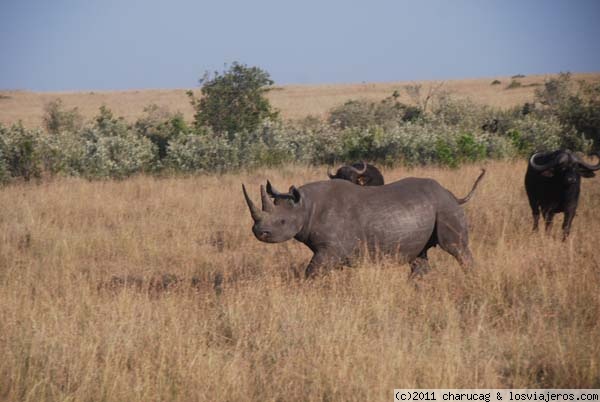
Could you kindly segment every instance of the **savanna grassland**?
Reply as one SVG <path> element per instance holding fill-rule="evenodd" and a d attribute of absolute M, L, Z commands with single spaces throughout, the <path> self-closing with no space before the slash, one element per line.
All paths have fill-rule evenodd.
<path fill-rule="evenodd" d="M 409 267 L 385 258 L 364 261 L 312 281 L 302 280 L 302 272 L 312 253 L 294 241 L 276 245 L 257 242 L 251 232 L 251 220 L 241 193 L 241 182 L 249 186 L 254 200 L 258 200 L 258 185 L 268 178 L 280 188 L 325 178 L 325 167 L 290 166 L 238 174 L 167 178 L 140 176 L 121 181 L 90 181 L 74 178 L 55 178 L 36 183 L 10 185 L 0 189 L 0 393 L 0 400 L 46 401 L 55 400 L 84 401 L 349 400 L 391 400 L 393 388 L 542 388 L 600 387 L 600 279 L 598 241 L 600 186 L 597 178 L 583 180 L 581 202 L 570 239 L 564 243 L 559 240 L 560 218 L 552 236 L 531 233 L 531 218 L 522 183 L 526 161 L 487 162 L 487 175 L 466 207 L 476 268 L 464 273 L 453 258 L 439 250 L 431 250 L 432 272 L 419 281 L 408 280 Z M 408 176 L 433 177 L 460 197 L 467 193 L 479 172 L 479 164 L 454 170 L 437 168 L 399 168 L 383 171 L 388 182 Z"/>
<path fill-rule="evenodd" d="M 542 74 L 515 78 L 507 77 L 497 77 L 457 80 L 435 81 L 414 81 L 377 83 L 314 85 L 277 85 L 268 93 L 268 97 L 273 106 L 281 112 L 281 116 L 286 119 L 297 119 L 309 116 L 325 117 L 330 110 L 351 99 L 363 99 L 373 101 L 379 101 L 391 95 L 396 90 L 399 94 L 399 101 L 409 103 L 413 101 L 405 89 L 409 85 L 422 85 L 423 98 L 431 91 L 448 91 L 458 98 L 467 98 L 478 104 L 501 108 L 507 108 L 521 105 L 534 99 L 534 91 L 553 75 L 549 74 Z M 151 104 L 155 104 L 173 111 L 180 111 L 187 121 L 192 121 L 194 112 L 185 89 L 156 89 L 112 91 L 64 92 L 36 92 L 0 89 L 0 123 L 11 124 L 21 121 L 27 127 L 41 127 L 46 105 L 59 97 L 67 108 L 77 108 L 85 119 L 93 118 L 97 113 L 100 106 L 105 105 L 130 123 L 143 116 L 144 108 Z M 600 73 L 573 73 L 573 79 L 594 82 L 600 82 Z M 506 89 L 515 80 L 519 85 Z M 500 82 L 496 85 L 490 84 L 495 80 Z M 197 88 L 194 92 L 197 96 L 200 92 Z"/>

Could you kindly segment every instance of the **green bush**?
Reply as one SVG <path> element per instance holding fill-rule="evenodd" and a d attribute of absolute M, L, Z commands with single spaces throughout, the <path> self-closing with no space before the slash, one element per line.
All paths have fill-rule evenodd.
<path fill-rule="evenodd" d="M 283 128 L 277 123 L 264 122 L 262 126 L 252 131 L 244 131 L 233 134 L 227 138 L 215 135 L 209 127 L 180 135 L 170 144 L 167 155 L 167 165 L 172 169 L 187 172 L 221 172 L 235 170 L 244 167 L 277 166 L 287 162 L 300 159 L 302 153 L 299 143 L 291 139 Z"/>
<path fill-rule="evenodd" d="M 175 170 L 188 173 L 199 172 L 220 172 L 231 169 L 238 166 L 238 152 L 229 142 L 226 138 L 213 135 L 208 128 L 203 133 L 195 132 L 185 133 L 177 137 L 170 143 L 166 159 L 168 166 Z"/>
<path fill-rule="evenodd" d="M 436 125 L 447 125 L 459 127 L 463 130 L 468 131 L 479 130 L 484 123 L 489 120 L 495 115 L 495 111 L 486 106 L 476 104 L 472 101 L 468 99 L 460 99 L 447 95 L 438 99 L 433 103 L 430 114 L 427 118 L 430 123 Z"/>
<path fill-rule="evenodd" d="M 342 160 L 354 160 L 365 159 L 388 165 L 396 165 L 400 164 L 415 165 L 428 164 L 432 163 L 451 166 L 456 166 L 461 162 L 478 159 L 484 156 L 487 150 L 487 145 L 470 134 L 464 134 L 458 127 L 446 125 L 437 120 L 434 124 L 429 119 L 416 123 L 412 122 L 399 124 L 393 127 L 372 126 L 365 129 L 348 129 L 340 131 L 338 135 L 331 135 L 329 142 L 340 144 L 335 150 L 335 159 Z M 317 146 L 322 139 L 316 138 Z"/>
<path fill-rule="evenodd" d="M 397 101 L 397 91 L 391 96 L 386 98 L 381 101 L 376 102 L 365 100 L 350 100 L 339 106 L 332 109 L 329 114 L 328 123 L 338 129 L 355 128 L 359 128 L 363 129 L 375 125 L 385 126 L 397 124 L 401 122 L 414 121 L 418 119 L 422 116 L 422 109 L 416 106 L 407 105 Z"/>
<path fill-rule="evenodd" d="M 372 102 L 364 100 L 349 100 L 342 105 L 331 110 L 328 120 L 329 123 L 339 129 L 354 128 L 365 128 L 375 123 L 375 104 Z"/>
<path fill-rule="evenodd" d="M 79 112 L 78 108 L 74 108 L 70 110 L 65 110 L 61 99 L 57 99 L 46 104 L 44 108 L 43 124 L 48 133 L 57 134 L 63 131 L 76 132 L 80 130 L 84 124 L 84 118 Z"/>
<path fill-rule="evenodd" d="M 519 88 L 522 86 L 521 82 L 518 81 L 514 79 L 506 86 L 506 89 L 512 89 Z"/>
<path fill-rule="evenodd" d="M 228 70 L 222 73 L 216 72 L 211 76 L 208 72 L 200 81 L 202 97 L 199 99 L 195 98 L 192 92 L 188 90 L 188 95 L 195 110 L 195 125 L 198 128 L 208 125 L 216 135 L 227 134 L 231 140 L 236 133 L 242 131 L 251 131 L 257 129 L 263 121 L 277 118 L 278 113 L 274 111 L 265 95 L 269 90 L 269 86 L 273 84 L 268 73 L 257 67 L 250 67 L 234 62 Z"/>
<path fill-rule="evenodd" d="M 536 111 L 542 115 L 550 115 L 554 116 L 566 127 L 580 133 L 593 140 L 596 148 L 600 148 L 600 83 L 572 82 L 570 73 L 561 73 L 558 77 L 547 80 L 542 88 L 536 90 L 536 100 L 542 104 L 544 109 Z"/>
<path fill-rule="evenodd" d="M 147 139 L 136 136 L 129 132 L 124 135 L 105 136 L 97 130 L 93 128 L 87 130 L 85 134 L 87 139 L 86 144 L 86 153 L 84 161 L 84 174 L 87 176 L 103 178 L 123 178 L 139 172 L 143 172 L 151 170 L 151 164 L 155 156 L 155 151 L 151 142 Z"/>
<path fill-rule="evenodd" d="M 276 166 L 298 159 L 301 151 L 298 144 L 289 134 L 290 134 L 280 122 L 273 122 L 265 121 L 262 126 L 251 132 L 246 132 L 238 133 L 233 144 L 240 150 L 240 156 L 239 158 L 241 166 L 253 167 L 262 166 Z"/>
<path fill-rule="evenodd" d="M 97 116 L 90 122 L 80 121 L 76 109 L 65 111 L 59 99 L 47 106 L 46 130 L 29 130 L 19 124 L 8 127 L 0 125 L 0 183 L 19 177 L 28 180 L 43 173 L 81 176 L 91 178 L 120 178 L 143 172 L 154 173 L 166 168 L 173 172 L 202 173 L 221 172 L 265 166 L 277 166 L 292 162 L 311 164 L 330 164 L 342 161 L 367 160 L 386 165 L 412 165 L 435 164 L 453 167 L 487 158 L 503 158 L 529 154 L 533 151 L 567 148 L 577 151 L 590 151 L 592 140 L 600 141 L 600 85 L 572 82 L 569 74 L 561 74 L 536 91 L 537 103 L 501 110 L 475 104 L 468 100 L 454 98 L 436 86 L 423 99 L 418 85 L 413 88 L 414 99 L 421 107 L 411 107 L 398 102 L 398 92 L 380 101 L 349 101 L 333 109 L 326 121 L 313 117 L 285 123 L 269 112 L 256 122 L 243 119 L 228 122 L 230 128 L 219 127 L 219 132 L 200 119 L 198 113 L 216 112 L 218 103 L 212 104 L 208 109 L 198 108 L 202 100 L 192 99 L 196 108 L 196 122 L 189 128 L 181 115 L 153 105 L 146 107 L 144 115 L 131 126 L 102 106 Z M 230 84 L 245 81 L 235 74 L 251 70 L 250 75 L 256 74 L 251 82 L 266 78 L 260 71 L 235 64 L 230 71 L 216 77 L 207 88 L 223 90 Z M 227 98 L 227 93 L 211 92 L 219 100 L 241 104 L 238 98 Z M 264 94 L 264 87 L 256 87 L 260 94 Z M 233 108 L 225 108 L 224 113 L 231 113 Z M 241 109 L 246 114 L 251 108 Z"/>
<path fill-rule="evenodd" d="M 137 120 L 134 127 L 138 134 L 148 139 L 156 146 L 158 154 L 157 154 L 159 162 L 163 160 L 167 155 L 167 150 L 169 146 L 170 142 L 174 141 L 178 136 L 189 133 L 189 129 L 181 113 L 171 113 L 165 108 L 152 104 L 144 108 L 144 116 Z"/>
<path fill-rule="evenodd" d="M 6 127 L 0 124 L 0 154 L 2 157 L 1 167 L 3 180 L 10 178 L 22 178 L 27 181 L 33 178 L 40 178 L 42 166 L 39 149 L 39 139 L 41 134 L 39 130 L 28 130 L 20 123 L 10 127 Z"/>
<path fill-rule="evenodd" d="M 440 165 L 444 165 L 450 167 L 457 167 L 459 162 L 452 148 L 451 144 L 441 138 L 436 140 L 436 145 L 435 149 L 437 157 L 437 160 Z"/>
<path fill-rule="evenodd" d="M 86 156 L 86 142 L 81 132 L 61 131 L 57 133 L 46 133 L 40 136 L 40 150 L 42 162 L 45 171 L 54 174 L 58 174 L 72 176 L 78 176 L 85 174 Z"/>
<path fill-rule="evenodd" d="M 3 138 L 1 136 L 0 138 L 0 184 L 3 184 L 9 181 L 10 177 L 10 172 L 6 162 L 4 154 L 5 146 L 3 142 Z M 2 127 L 0 125 L 0 132 L 2 131 Z"/>
<path fill-rule="evenodd" d="M 473 134 L 469 133 L 463 133 L 458 137 L 457 142 L 457 153 L 459 158 L 461 162 L 473 162 L 482 159 L 486 157 L 486 147 L 480 139 L 478 140 Z"/>
<path fill-rule="evenodd" d="M 571 128 L 564 127 L 556 117 L 552 116 L 548 116 L 545 118 L 540 118 L 532 114 L 528 114 L 521 119 L 516 121 L 512 129 L 507 134 L 518 154 L 525 155 L 529 154 L 534 151 L 546 151 L 564 148 L 581 151 L 588 152 L 591 146 L 591 142 Z"/>
<path fill-rule="evenodd" d="M 140 172 L 149 171 L 153 168 L 152 162 L 156 160 L 156 148 L 149 139 L 141 136 L 127 126 L 123 119 L 114 117 L 111 111 L 102 105 L 99 115 L 95 119 L 95 124 L 83 130 L 82 135 L 85 142 L 85 150 L 83 158 L 82 171 L 85 176 L 108 178 L 108 177 L 121 178 Z"/>

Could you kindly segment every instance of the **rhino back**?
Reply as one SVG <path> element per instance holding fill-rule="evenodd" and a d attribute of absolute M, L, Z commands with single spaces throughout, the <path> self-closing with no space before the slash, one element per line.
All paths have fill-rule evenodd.
<path fill-rule="evenodd" d="M 409 178 L 383 186 L 369 187 L 357 186 L 342 180 L 334 180 L 312 183 L 300 188 L 313 205 L 313 213 L 310 219 L 311 240 L 317 244 L 340 248 L 345 253 L 363 243 L 372 249 L 376 249 L 386 252 L 398 252 L 410 258 L 415 257 L 424 248 L 431 236 L 434 229 L 437 211 L 441 205 L 450 201 L 456 202 L 449 193 L 435 181 L 427 179 Z"/>

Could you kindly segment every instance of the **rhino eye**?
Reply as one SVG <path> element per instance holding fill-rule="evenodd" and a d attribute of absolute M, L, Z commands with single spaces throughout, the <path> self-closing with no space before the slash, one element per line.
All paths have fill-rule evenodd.
<path fill-rule="evenodd" d="M 286 223 L 285 219 L 281 219 L 279 223 L 282 225 L 284 225 Z"/>

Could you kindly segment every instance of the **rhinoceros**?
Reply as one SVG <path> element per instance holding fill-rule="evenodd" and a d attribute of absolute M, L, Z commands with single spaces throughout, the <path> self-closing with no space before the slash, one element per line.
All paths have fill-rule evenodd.
<path fill-rule="evenodd" d="M 468 195 L 459 199 L 433 179 L 408 178 L 383 186 L 359 186 L 344 180 L 335 180 L 312 182 L 297 188 L 292 185 L 287 193 L 279 193 L 268 180 L 266 186 L 260 185 L 262 209 L 256 207 L 242 184 L 243 193 L 254 223 L 251 229 L 258 240 L 270 243 L 283 242 L 293 238 L 305 244 L 314 254 L 305 271 L 306 277 L 312 277 L 323 270 L 347 264 L 364 250 L 393 255 L 403 262 L 410 263 L 411 275 L 421 275 L 429 270 L 427 250 L 437 245 L 456 258 L 462 267 L 472 267 L 473 260 L 468 244 L 468 230 L 464 212 L 460 206 L 469 200 L 486 172 L 483 169 Z"/>

